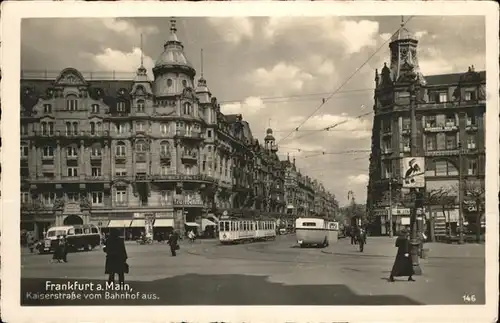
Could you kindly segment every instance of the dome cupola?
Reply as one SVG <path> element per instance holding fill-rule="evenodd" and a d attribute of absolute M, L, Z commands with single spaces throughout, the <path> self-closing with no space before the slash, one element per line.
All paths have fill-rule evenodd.
<path fill-rule="evenodd" d="M 196 74 L 196 71 L 193 66 L 186 57 L 184 51 L 184 47 L 176 35 L 176 21 L 171 19 L 171 25 L 169 38 L 164 46 L 164 50 L 156 62 L 153 68 L 155 93 L 156 97 L 174 96 L 182 94 L 185 88 L 194 88 L 194 78 Z"/>

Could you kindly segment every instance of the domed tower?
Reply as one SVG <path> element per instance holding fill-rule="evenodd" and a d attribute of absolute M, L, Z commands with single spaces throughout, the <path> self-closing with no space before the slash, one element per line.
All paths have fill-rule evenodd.
<path fill-rule="evenodd" d="M 391 56 L 390 71 L 391 69 L 391 77 L 394 82 L 403 82 L 408 81 L 407 78 L 416 76 L 421 85 L 425 85 L 426 82 L 420 70 L 418 59 L 418 53 L 417 51 L 418 41 L 414 35 L 404 26 L 404 21 L 402 17 L 401 28 L 392 37 L 389 45 Z"/>
<path fill-rule="evenodd" d="M 271 152 L 276 153 L 278 150 L 278 148 L 276 144 L 275 139 L 273 135 L 273 130 L 270 128 L 268 128 L 266 132 L 266 137 L 264 138 L 265 148 L 267 150 Z"/>
<path fill-rule="evenodd" d="M 154 91 L 157 99 L 158 98 L 173 96 L 182 94 L 185 88 L 194 88 L 194 79 L 196 72 L 191 63 L 189 62 L 184 53 L 184 46 L 178 39 L 176 33 L 176 21 L 171 19 L 171 25 L 169 38 L 164 45 L 164 50 L 157 60 L 153 69 L 154 79 Z"/>

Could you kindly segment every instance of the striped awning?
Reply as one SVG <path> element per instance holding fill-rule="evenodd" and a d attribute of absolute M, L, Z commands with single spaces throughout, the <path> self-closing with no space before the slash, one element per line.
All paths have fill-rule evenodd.
<path fill-rule="evenodd" d="M 145 226 L 145 219 L 133 219 L 130 225 L 130 227 L 135 228 L 144 228 Z"/>
<path fill-rule="evenodd" d="M 205 228 L 208 226 L 217 226 L 216 223 L 213 222 L 208 219 L 202 219 L 202 230 L 205 231 Z"/>
<path fill-rule="evenodd" d="M 197 223 L 193 222 L 185 222 L 185 225 L 189 227 L 199 227 L 199 225 Z"/>
<path fill-rule="evenodd" d="M 107 227 L 110 228 L 119 228 L 130 227 L 131 221 L 132 220 L 110 220 L 110 221 Z"/>
<path fill-rule="evenodd" d="M 153 227 L 174 227 L 174 220 L 172 219 L 156 219 L 154 223 Z"/>

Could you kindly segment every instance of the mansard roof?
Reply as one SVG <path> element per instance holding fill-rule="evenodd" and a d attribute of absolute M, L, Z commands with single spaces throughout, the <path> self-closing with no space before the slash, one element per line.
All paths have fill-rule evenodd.
<path fill-rule="evenodd" d="M 446 85 L 458 84 L 460 81 L 461 77 L 462 77 L 469 72 L 465 72 L 467 73 L 454 73 L 446 74 L 430 75 L 426 76 L 427 85 L 429 86 Z M 477 72 L 479 76 L 483 82 L 486 80 L 486 71 L 481 71 Z"/>

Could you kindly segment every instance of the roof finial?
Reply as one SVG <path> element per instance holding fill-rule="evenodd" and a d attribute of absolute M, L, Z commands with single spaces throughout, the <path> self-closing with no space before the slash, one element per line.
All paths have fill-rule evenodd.
<path fill-rule="evenodd" d="M 203 78 L 203 70 L 204 66 L 203 65 L 203 48 L 201 48 L 201 55 L 200 53 L 201 57 L 201 78 Z"/>
<path fill-rule="evenodd" d="M 171 26 L 170 30 L 172 34 L 175 34 L 177 30 L 176 27 L 176 20 L 173 18 L 170 20 Z"/>
<path fill-rule="evenodd" d="M 268 127 L 271 128 L 271 120 L 273 119 L 269 118 L 268 121 Z"/>
<path fill-rule="evenodd" d="M 404 16 L 401 16 L 401 27 L 403 27 L 405 23 L 404 22 Z"/>
<path fill-rule="evenodd" d="M 141 65 L 139 66 L 143 67 L 144 54 L 143 51 L 143 34 L 141 33 L 140 37 L 140 41 L 141 57 Z"/>

